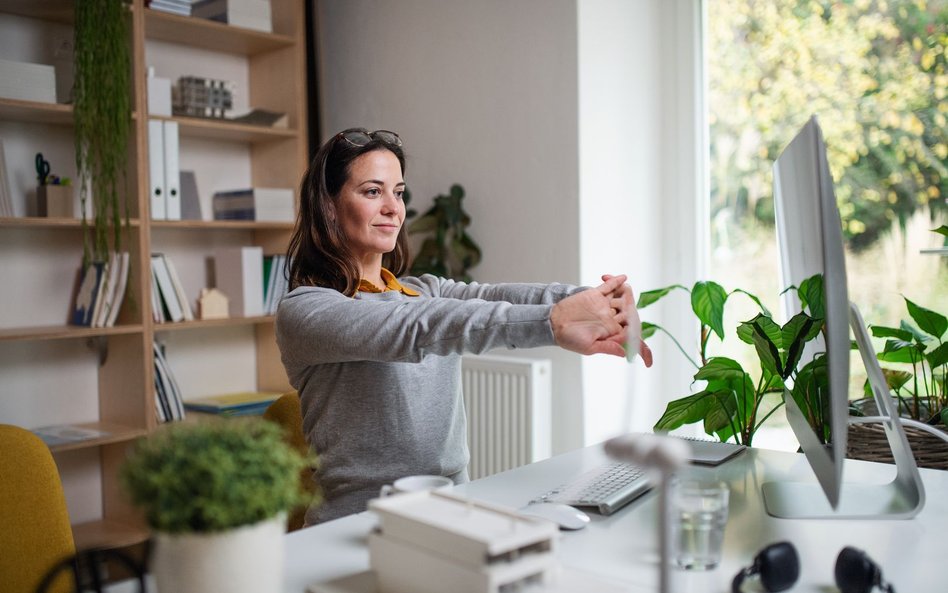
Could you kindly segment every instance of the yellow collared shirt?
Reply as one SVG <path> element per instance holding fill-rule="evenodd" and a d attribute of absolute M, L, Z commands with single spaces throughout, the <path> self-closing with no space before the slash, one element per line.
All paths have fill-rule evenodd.
<path fill-rule="evenodd" d="M 381 289 L 366 279 L 361 279 L 358 289 L 360 292 L 375 293 L 379 293 L 389 291 L 397 291 L 409 296 L 419 296 L 418 292 L 411 289 L 400 284 L 393 274 L 385 268 L 381 268 L 381 277 L 385 284 L 385 288 Z"/>

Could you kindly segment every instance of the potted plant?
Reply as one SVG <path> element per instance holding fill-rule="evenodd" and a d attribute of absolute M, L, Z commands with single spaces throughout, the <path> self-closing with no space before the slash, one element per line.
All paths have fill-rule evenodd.
<path fill-rule="evenodd" d="M 659 331 L 666 333 L 697 369 L 694 380 L 704 382 L 699 390 L 669 403 L 654 427 L 655 431 L 669 431 L 686 424 L 702 422 L 705 432 L 724 441 L 731 439 L 741 444 L 752 445 L 754 435 L 761 425 L 782 406 L 787 380 L 793 378 L 792 396 L 824 439 L 828 436 L 822 425 L 824 403 L 819 383 L 825 380 L 825 358 L 821 355 L 801 365 L 804 346 L 818 335 L 822 327 L 822 277 L 814 276 L 803 282 L 799 288 L 794 287 L 805 308 L 781 327 L 757 296 L 741 289 L 728 291 L 713 281 L 699 281 L 690 289 L 679 284 L 642 293 L 637 304 L 638 309 L 646 308 L 674 290 L 690 292 L 692 310 L 700 325 L 700 340 L 697 359 L 691 357 L 678 341 L 662 327 L 648 322 L 642 322 L 642 337 L 647 338 Z M 726 338 L 723 323 L 725 305 L 729 298 L 739 293 L 752 300 L 761 311 L 755 317 L 737 325 L 736 336 L 755 350 L 757 366 L 753 374 L 732 358 L 707 355 L 712 334 L 722 341 Z M 763 405 L 770 397 L 774 400 L 768 412 Z"/>
<path fill-rule="evenodd" d="M 128 191 L 125 180 L 132 112 L 131 104 L 130 13 L 126 2 L 114 0 L 85 0 L 75 3 L 74 53 L 75 77 L 73 90 L 76 162 L 78 173 L 84 237 L 83 268 L 94 262 L 106 262 L 111 251 L 121 251 L 123 220 L 126 230 L 128 226 Z M 91 201 L 92 221 L 86 221 L 86 207 Z"/>
<path fill-rule="evenodd" d="M 309 501 L 299 477 L 301 470 L 313 462 L 285 442 L 280 426 L 258 418 L 224 419 L 167 425 L 136 443 L 120 471 L 120 479 L 133 504 L 143 510 L 147 523 L 155 531 L 151 571 L 155 576 L 159 590 L 180 593 L 202 593 L 208 591 L 253 592 L 282 590 L 283 539 L 287 511 Z"/>
<path fill-rule="evenodd" d="M 900 416 L 929 425 L 943 432 L 948 424 L 948 317 L 921 306 L 903 296 L 908 314 L 914 324 L 904 319 L 898 328 L 878 325 L 870 325 L 872 336 L 885 339 L 884 347 L 876 356 L 884 365 L 883 374 L 894 398 Z M 882 425 L 877 424 L 852 424 L 849 429 L 847 452 L 850 457 L 878 461 L 893 461 Z M 910 425 L 903 426 L 919 466 L 948 470 L 948 443 L 930 432 Z M 879 416 L 878 411 L 867 381 L 864 387 L 866 397 L 851 402 L 850 413 L 854 416 Z"/>
<path fill-rule="evenodd" d="M 465 231 L 471 222 L 470 216 L 464 211 L 461 203 L 465 194 L 464 189 L 458 184 L 454 184 L 447 195 L 440 195 L 435 198 L 433 206 L 409 226 L 409 234 L 427 234 L 411 265 L 410 274 L 417 276 L 426 273 L 469 283 L 472 279 L 468 271 L 481 261 L 481 249 Z M 408 218 L 413 215 L 415 211 L 408 211 Z"/>

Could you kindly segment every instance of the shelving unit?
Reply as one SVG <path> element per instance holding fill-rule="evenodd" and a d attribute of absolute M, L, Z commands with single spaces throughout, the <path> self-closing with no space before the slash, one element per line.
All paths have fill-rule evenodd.
<path fill-rule="evenodd" d="M 80 220 L 29 217 L 33 171 L 22 156 L 32 152 L 57 153 L 56 163 L 69 174 L 73 117 L 72 106 L 0 98 L 0 139 L 10 140 L 15 150 L 7 151 L 7 168 L 18 185 L 12 189 L 18 217 L 0 219 L 0 265 L 6 272 L 0 291 L 0 373 L 7 392 L 0 397 L 0 422 L 30 427 L 67 423 L 108 432 L 108 436 L 52 447 L 61 472 L 78 545 L 124 545 L 141 541 L 147 534 L 137 513 L 125 502 L 116 475 L 131 443 L 157 428 L 152 352 L 153 340 L 169 343 L 166 355 L 187 398 L 234 390 L 289 390 L 275 342 L 272 316 L 207 320 L 163 324 L 152 322 L 150 253 L 162 251 L 172 257 L 193 307 L 200 289 L 213 285 L 208 258 L 221 246 L 260 245 L 267 254 L 284 253 L 293 224 L 244 221 L 212 221 L 207 205 L 201 221 L 150 221 L 148 206 L 147 68 L 158 62 L 158 75 L 173 80 L 193 68 L 212 67 L 216 60 L 240 72 L 245 87 L 235 90 L 244 106 L 288 113 L 288 128 L 268 128 L 219 120 L 159 116 L 179 123 L 181 170 L 195 170 L 203 203 L 209 205 L 212 192 L 229 188 L 226 183 L 260 187 L 297 187 L 307 162 L 307 131 L 304 0 L 272 0 L 273 34 L 247 30 L 205 20 L 168 14 L 146 8 L 144 0 L 133 0 L 130 6 L 132 71 L 132 130 L 127 173 L 131 221 L 124 241 L 132 257 L 128 289 L 116 326 L 105 329 L 67 326 L 72 280 L 83 253 Z M 32 28 L 41 45 L 53 42 L 42 35 L 62 35 L 73 26 L 73 0 L 0 0 L 0 26 Z"/>

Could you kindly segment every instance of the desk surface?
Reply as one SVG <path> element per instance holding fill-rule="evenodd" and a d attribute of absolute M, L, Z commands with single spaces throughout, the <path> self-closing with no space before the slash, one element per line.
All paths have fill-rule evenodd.
<path fill-rule="evenodd" d="M 730 512 L 725 534 L 723 561 L 717 569 L 705 572 L 672 571 L 675 592 L 728 593 L 734 573 L 751 562 L 761 547 L 777 541 L 789 540 L 797 547 L 801 561 L 801 576 L 792 592 L 833 592 L 833 569 L 838 551 L 848 544 L 864 549 L 882 568 L 884 577 L 901 593 L 943 592 L 945 567 L 944 537 L 948 532 L 948 472 L 921 469 L 928 499 L 924 510 L 913 520 L 790 520 L 773 518 L 766 514 L 760 492 L 762 482 L 774 480 L 816 481 L 802 455 L 753 448 L 719 467 L 688 467 L 684 475 L 724 481 L 730 485 Z M 593 514 L 590 525 L 578 532 L 563 532 L 558 554 L 562 564 L 575 570 L 593 573 L 632 592 L 658 590 L 658 561 L 656 527 L 657 498 L 650 493 L 607 518 Z M 368 570 L 367 535 L 376 522 L 373 514 L 366 512 L 288 534 L 286 541 L 285 592 L 305 593 L 308 586 Z M 592 446 L 457 487 L 454 492 L 495 503 L 519 508 L 535 496 L 603 462 L 606 458 L 600 446 Z M 887 483 L 895 474 L 894 466 L 847 459 L 843 479 L 863 483 Z"/>

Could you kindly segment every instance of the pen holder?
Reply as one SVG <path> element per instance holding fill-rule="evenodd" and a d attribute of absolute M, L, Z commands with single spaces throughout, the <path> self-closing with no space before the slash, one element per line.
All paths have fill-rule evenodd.
<path fill-rule="evenodd" d="M 76 214 L 74 201 L 75 195 L 73 186 L 69 185 L 41 185 L 37 187 L 37 212 L 40 217 L 48 217 L 75 218 Z"/>

